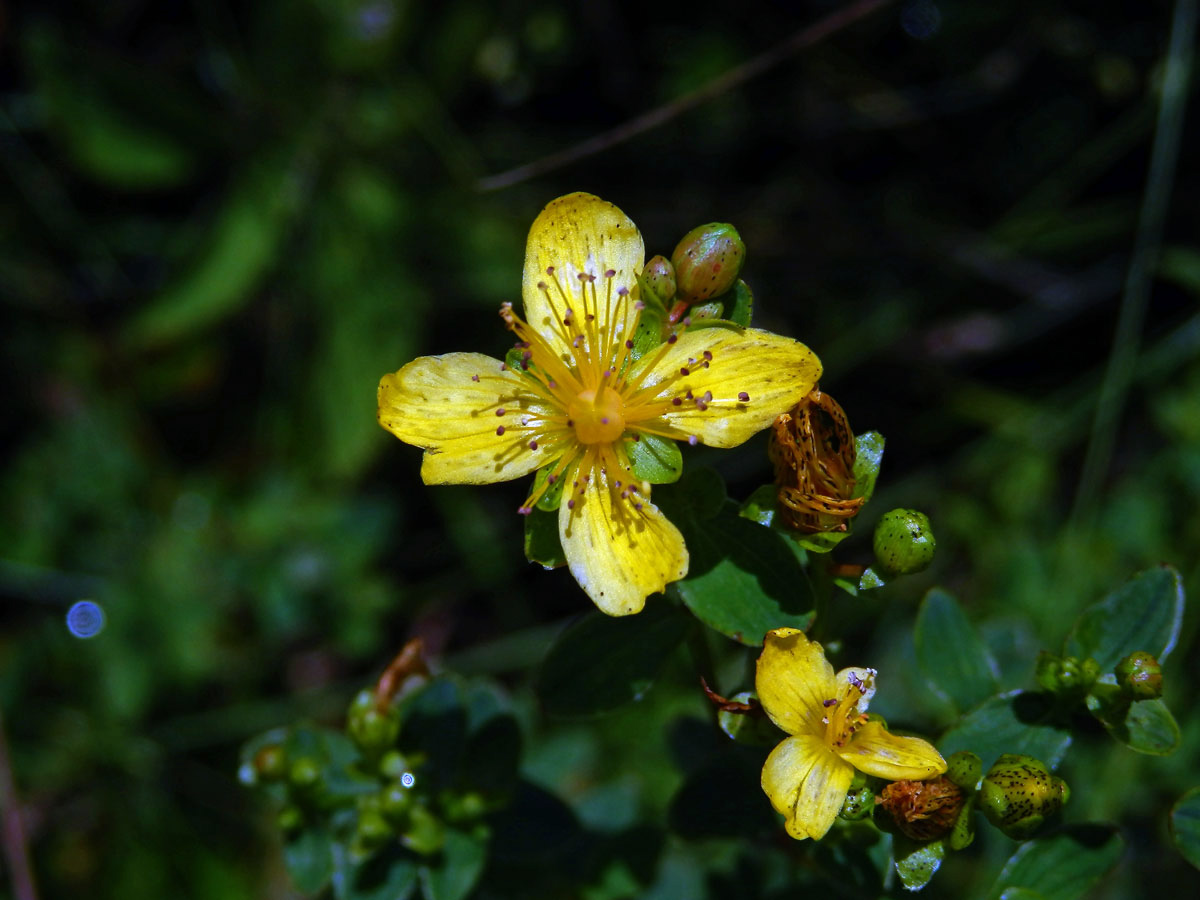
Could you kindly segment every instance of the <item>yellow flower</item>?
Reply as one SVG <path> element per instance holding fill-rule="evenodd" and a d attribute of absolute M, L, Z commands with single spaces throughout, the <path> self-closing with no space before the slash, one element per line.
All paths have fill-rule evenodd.
<path fill-rule="evenodd" d="M 923 780 L 944 773 L 947 764 L 932 745 L 918 738 L 891 735 L 878 721 L 868 721 L 864 713 L 874 692 L 875 669 L 846 667 L 835 675 L 820 644 L 812 641 L 797 629 L 781 628 L 768 632 L 757 666 L 756 689 L 761 704 L 772 721 L 790 735 L 770 753 L 762 771 L 761 784 L 776 811 L 785 816 L 787 832 L 796 839 L 824 837 L 841 808 L 856 770 L 890 780 Z"/>
<path fill-rule="evenodd" d="M 644 263 L 644 244 L 635 224 L 615 206 L 589 194 L 576 193 L 552 201 L 533 222 L 528 239 L 522 291 L 525 319 L 504 303 L 500 314 L 524 355 L 520 372 L 482 354 L 458 353 L 421 358 L 382 378 L 378 392 L 379 423 L 402 440 L 425 449 L 421 473 L 425 484 L 488 483 L 509 480 L 548 466 L 548 475 L 519 508 L 527 515 L 550 485 L 565 480 L 559 515 L 560 538 L 571 573 L 602 611 L 618 616 L 642 610 L 646 596 L 687 575 L 688 554 L 680 533 L 649 500 L 649 488 L 631 469 L 626 445 L 646 434 L 718 447 L 735 447 L 766 426 L 810 391 L 822 372 L 818 358 L 802 343 L 755 329 L 712 328 L 685 332 L 635 361 L 630 354 L 641 311 L 637 279 Z"/>

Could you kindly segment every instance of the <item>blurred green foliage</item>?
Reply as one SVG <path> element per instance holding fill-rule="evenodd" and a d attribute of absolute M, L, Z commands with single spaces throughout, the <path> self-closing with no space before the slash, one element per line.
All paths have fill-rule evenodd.
<path fill-rule="evenodd" d="M 522 803 L 540 813 L 503 829 L 504 878 L 479 896 L 768 897 L 795 883 L 791 851 L 757 789 L 757 766 L 718 731 L 682 655 L 705 659 L 710 684 L 729 695 L 749 685 L 744 651 L 714 634 L 671 641 L 641 702 L 587 724 L 547 719 L 533 697 L 537 668 L 562 624 L 590 608 L 570 577 L 522 562 L 521 486 L 423 489 L 418 456 L 374 425 L 377 378 L 419 354 L 505 347 L 495 309 L 518 296 L 525 230 L 545 201 L 582 188 L 619 203 L 641 226 L 650 252 L 666 252 L 697 221 L 732 221 L 745 239 L 757 321 L 809 343 L 855 427 L 889 437 L 876 499 L 838 555 L 868 565 L 873 518 L 896 505 L 928 511 L 938 536 L 938 558 L 926 573 L 842 600 L 827 612 L 847 663 L 875 665 L 892 684 L 876 707 L 890 722 L 938 734 L 955 710 L 995 691 L 973 714 L 1012 717 L 1011 691 L 1030 688 L 1037 651 L 1080 639 L 1076 615 L 1138 571 L 1172 561 L 1193 598 L 1200 589 L 1200 355 L 1197 126 L 1189 119 L 1137 365 L 1101 492 L 1075 495 L 1144 190 L 1171 10 L 1170 4 L 895 2 L 737 89 L 628 142 L 492 194 L 475 190 L 476 179 L 571 146 L 702 83 L 831 10 L 830 1 L 743 4 L 737 26 L 684 5 L 309 0 L 250 4 L 58 3 L 5 7 L 3 31 L 0 365 L 7 386 L 0 426 L 0 709 L 43 898 L 290 897 L 272 810 L 236 783 L 238 747 L 252 735 L 306 718 L 339 727 L 348 700 L 414 634 L 452 671 L 499 678 L 523 733 Z M 1063 775 L 1074 788 L 1067 823 L 1116 822 L 1127 849 L 1108 830 L 1069 829 L 1020 851 L 998 834 L 946 859 L 929 895 L 986 896 L 1072 864 L 1088 884 L 1122 858 L 1094 896 L 1147 896 L 1194 878 L 1195 838 L 1197 623 L 1194 602 L 1164 667 L 1165 700 L 1180 724 L 1180 751 L 1165 759 L 1127 751 L 1100 728 L 1074 743 Z M 942 697 L 929 688 L 929 635 L 962 634 L 963 623 L 931 585 L 951 589 L 989 659 Z M 685 473 L 717 463 L 739 499 L 769 477 L 762 442 L 724 456 L 685 449 Z M 854 897 L 879 891 L 867 849 L 816 847 L 810 880 L 832 872 Z M 104 609 L 105 629 L 87 641 L 71 636 L 63 617 L 82 598 Z M 1062 734 L 1047 725 L 1042 759 L 1050 763 Z M 718 506 L 722 528 L 744 521 Z"/>

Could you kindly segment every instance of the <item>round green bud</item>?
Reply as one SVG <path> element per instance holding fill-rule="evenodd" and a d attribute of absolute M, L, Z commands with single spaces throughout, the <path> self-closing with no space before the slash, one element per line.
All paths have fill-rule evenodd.
<path fill-rule="evenodd" d="M 277 824 L 280 830 L 286 834 L 290 834 L 300 829 L 304 823 L 304 816 L 302 811 L 299 807 L 292 805 L 287 805 L 280 810 L 277 817 Z"/>
<path fill-rule="evenodd" d="M 736 229 L 728 223 L 710 223 L 695 228 L 688 232 L 676 247 L 671 257 L 679 299 L 688 303 L 701 302 L 725 293 L 735 285 L 745 259 L 746 247 Z"/>
<path fill-rule="evenodd" d="M 291 784 L 299 788 L 306 788 L 315 785 L 321 777 L 321 770 L 318 761 L 312 757 L 302 756 L 293 761 L 288 772 L 288 777 Z"/>
<path fill-rule="evenodd" d="M 393 828 L 379 810 L 372 809 L 359 810 L 357 826 L 355 836 L 364 847 L 377 847 L 393 835 Z"/>
<path fill-rule="evenodd" d="M 356 696 L 347 713 L 347 734 L 364 755 L 370 757 L 379 756 L 394 746 L 400 732 L 400 722 L 398 713 L 389 706 L 382 710 L 378 708 L 374 692 L 366 688 Z"/>
<path fill-rule="evenodd" d="M 412 769 L 412 765 L 408 758 L 397 750 L 390 750 L 382 756 L 379 766 L 380 774 L 385 778 L 397 780 Z"/>
<path fill-rule="evenodd" d="M 882 516 L 874 532 L 874 551 L 879 567 L 890 575 L 900 575 L 917 573 L 927 568 L 933 559 L 936 543 L 928 518 L 924 513 L 915 510 L 893 509 Z"/>
<path fill-rule="evenodd" d="M 973 791 L 977 788 L 982 774 L 982 761 L 978 755 L 969 751 L 958 751 L 946 759 L 947 766 L 946 777 L 956 785 L 964 790 Z"/>
<path fill-rule="evenodd" d="M 411 783 L 406 784 L 402 781 L 398 780 L 387 784 L 379 796 L 380 808 L 384 815 L 391 820 L 397 822 L 406 821 L 414 800 Z"/>
<path fill-rule="evenodd" d="M 1124 695 L 1134 700 L 1156 699 L 1162 696 L 1162 667 L 1154 656 L 1144 651 L 1138 651 L 1123 658 L 1114 669 L 1118 685 Z"/>
<path fill-rule="evenodd" d="M 670 261 L 661 255 L 656 255 L 647 262 L 641 274 L 640 279 L 643 290 L 648 292 L 664 306 L 670 303 L 676 292 L 676 280 L 675 271 Z"/>
<path fill-rule="evenodd" d="M 253 757 L 253 765 L 255 773 L 264 780 L 270 781 L 279 780 L 285 777 L 288 771 L 286 753 L 283 747 L 278 744 L 270 744 L 260 748 Z"/>
<path fill-rule="evenodd" d="M 1025 755 L 1005 754 L 999 758 L 984 778 L 977 796 L 980 809 L 990 822 L 1011 838 L 1018 840 L 1029 839 L 1051 816 L 1056 815 L 1069 798 L 1069 788 L 1063 780 L 1052 775 L 1046 766 L 1040 761 Z"/>
<path fill-rule="evenodd" d="M 445 835 L 443 823 L 423 804 L 415 804 L 411 809 L 407 826 L 400 835 L 401 842 L 407 847 L 420 855 L 429 856 L 440 851 L 445 842 Z"/>

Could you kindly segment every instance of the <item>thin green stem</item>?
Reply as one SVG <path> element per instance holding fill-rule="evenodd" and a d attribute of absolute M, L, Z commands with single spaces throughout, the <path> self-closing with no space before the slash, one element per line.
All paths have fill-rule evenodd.
<path fill-rule="evenodd" d="M 1160 102 L 1146 189 L 1139 215 L 1134 247 L 1126 277 L 1113 346 L 1100 390 L 1070 524 L 1074 528 L 1091 529 L 1101 485 L 1109 469 L 1119 422 L 1135 372 L 1153 273 L 1157 263 L 1178 160 L 1193 57 L 1197 14 L 1197 0 L 1176 0 L 1172 21 Z"/>

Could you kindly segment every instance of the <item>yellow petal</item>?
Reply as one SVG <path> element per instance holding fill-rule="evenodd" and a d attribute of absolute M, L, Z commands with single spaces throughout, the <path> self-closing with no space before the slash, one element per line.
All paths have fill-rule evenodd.
<path fill-rule="evenodd" d="M 632 221 L 615 205 L 587 193 L 575 193 L 558 198 L 547 205 L 534 221 L 528 234 L 522 293 L 526 321 L 562 352 L 570 352 L 558 326 L 570 306 L 579 317 L 590 311 L 597 316 L 597 326 L 602 329 L 608 325 L 607 318 L 612 314 L 614 330 L 609 332 L 609 343 L 615 342 L 618 335 L 629 333 L 635 313 L 632 302 L 616 302 L 621 287 L 627 290 L 629 299 L 637 296 L 637 277 L 644 264 L 644 246 L 642 236 Z M 587 294 L 587 303 L 593 303 L 592 287 L 600 300 L 595 308 L 584 309 L 582 274 L 596 277 Z M 608 270 L 616 274 L 606 278 Z"/>
<path fill-rule="evenodd" d="M 868 722 L 857 731 L 846 746 L 837 751 L 842 759 L 866 774 L 893 780 L 907 779 L 920 780 L 935 776 L 946 771 L 946 762 L 932 745 L 920 738 L 892 735 L 878 722 Z"/>
<path fill-rule="evenodd" d="M 756 692 L 764 709 L 775 724 L 790 734 L 811 734 L 823 736 L 826 729 L 821 720 L 826 713 L 825 701 L 836 697 L 837 685 L 832 667 L 825 658 L 821 645 L 808 639 L 803 632 L 793 628 L 778 628 L 767 633 L 756 671 Z"/>
<path fill-rule="evenodd" d="M 685 332 L 663 357 L 651 356 L 653 367 L 644 380 L 646 385 L 662 386 L 660 391 L 651 391 L 662 400 L 682 399 L 682 403 L 662 414 L 661 418 L 685 435 L 695 435 L 705 445 L 724 448 L 736 446 L 767 426 L 781 413 L 788 411 L 812 390 L 823 369 L 817 356 L 801 342 L 757 329 L 704 328 Z"/>
<path fill-rule="evenodd" d="M 853 777 L 853 768 L 842 761 L 817 736 L 804 734 L 791 737 L 779 744 L 768 756 L 761 775 L 761 784 L 776 811 L 785 816 L 785 824 L 789 835 L 797 839 L 821 839 L 832 825 L 843 803 Z"/>
<path fill-rule="evenodd" d="M 508 480 L 527 474 L 555 458 L 550 449 L 529 450 L 529 440 L 539 439 L 542 445 L 556 446 L 542 420 L 556 411 L 530 392 L 522 377 L 501 367 L 501 362 L 481 354 L 457 353 L 418 359 L 381 379 L 378 390 L 378 420 L 383 427 L 405 442 L 426 449 L 420 473 L 425 484 L 481 484 Z M 496 434 L 500 425 L 505 426 L 504 434 Z"/>
<path fill-rule="evenodd" d="M 663 590 L 667 584 L 685 577 L 690 559 L 680 532 L 649 500 L 636 493 L 623 500 L 620 493 L 634 481 L 634 476 L 612 459 L 607 467 L 596 463 L 597 450 L 589 449 L 573 478 L 573 484 L 566 485 L 559 511 L 560 538 L 571 574 L 602 612 L 615 616 L 640 612 L 648 595 Z"/>

